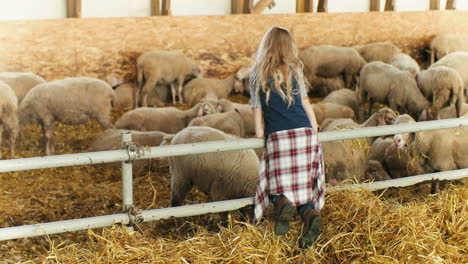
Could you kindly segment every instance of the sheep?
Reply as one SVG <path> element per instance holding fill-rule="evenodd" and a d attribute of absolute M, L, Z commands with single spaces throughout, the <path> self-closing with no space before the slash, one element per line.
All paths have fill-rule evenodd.
<path fill-rule="evenodd" d="M 128 109 L 133 107 L 134 99 L 133 100 L 134 94 L 137 88 L 135 83 L 130 82 L 126 82 L 116 86 L 115 88 L 113 87 L 117 97 L 117 101 L 115 105 L 116 108 L 124 109 Z M 162 87 L 164 85 L 157 85 L 157 89 L 153 89 L 148 92 L 148 97 L 147 101 L 149 106 L 162 106 L 161 103 L 162 101 L 166 102 L 169 96 L 169 92 L 166 86 Z"/>
<path fill-rule="evenodd" d="M 315 46 L 305 49 L 299 56 L 304 65 L 304 76 L 310 80 L 314 76 L 329 78 L 339 77 L 343 75 L 345 82 L 345 87 L 351 88 L 352 81 L 366 62 L 355 49 L 347 47 L 342 47 L 327 45 L 322 46 Z"/>
<path fill-rule="evenodd" d="M 122 115 L 115 123 L 115 127 L 119 129 L 124 129 L 144 131 L 159 131 L 174 134 L 186 127 L 191 120 L 197 116 L 202 116 L 207 114 L 211 114 L 215 112 L 214 107 L 210 104 L 204 103 L 200 103 L 187 110 L 181 110 L 174 107 L 154 108 L 142 107 L 131 110 Z"/>
<path fill-rule="evenodd" d="M 258 182 L 259 162 L 254 150 L 245 150 L 178 156 L 169 157 L 169 162 L 171 177 L 171 191 L 170 206 L 177 206 L 181 205 L 187 192 L 194 186 L 197 186 L 200 190 L 208 195 L 211 201 L 215 201 L 240 198 L 253 196 Z M 172 145 L 211 141 L 227 140 L 234 138 L 219 130 L 208 127 L 187 127 L 174 136 L 171 143 Z"/>
<path fill-rule="evenodd" d="M 18 100 L 13 90 L 6 82 L 0 81 L 0 125 L 0 145 L 3 138 L 3 132 L 5 131 L 8 136 L 8 144 L 10 147 L 11 157 L 13 158 L 15 155 L 15 143 L 19 130 L 19 125 L 17 113 L 18 104 Z M 1 151 L 0 153 L 0 159 L 2 156 Z"/>
<path fill-rule="evenodd" d="M 373 160 L 369 160 L 366 170 L 366 173 L 364 179 L 366 180 L 381 181 L 386 180 L 390 180 L 391 178 L 385 170 L 380 162 Z"/>
<path fill-rule="evenodd" d="M 423 168 L 428 172 L 446 171 L 468 167 L 468 159 L 466 159 L 468 152 L 468 127 L 457 127 L 459 128 L 439 129 L 440 130 L 422 131 L 413 133 L 409 133 L 410 135 L 406 140 L 399 134 L 394 135 L 395 142 L 399 148 L 406 148 L 411 157 L 417 160 L 419 164 L 423 164 Z"/>
<path fill-rule="evenodd" d="M 179 98 L 179 102 L 183 104 L 182 88 L 186 76 L 191 75 L 201 77 L 201 69 L 199 63 L 187 57 L 180 51 L 166 51 L 157 50 L 146 52 L 139 56 L 137 60 L 137 73 L 138 89 L 135 98 L 136 102 L 135 107 L 137 106 L 140 99 L 142 106 L 147 107 L 147 96 L 150 90 L 154 88 L 158 84 L 171 84 L 172 103 L 176 104 L 176 94 Z M 177 94 L 176 92 L 174 84 L 176 80 L 178 84 Z"/>
<path fill-rule="evenodd" d="M 316 118 L 317 122 L 320 126 L 323 121 L 327 118 L 351 118 L 351 119 L 355 118 L 355 114 L 354 112 L 350 107 L 336 104 L 327 102 L 320 103 L 312 105 Z"/>
<path fill-rule="evenodd" d="M 234 111 L 235 109 L 239 110 L 239 111 L 244 123 L 244 130 L 246 135 L 251 135 L 255 134 L 255 125 L 254 121 L 253 114 L 250 104 L 243 104 L 231 102 L 230 100 L 226 99 L 222 99 L 218 101 L 213 103 L 216 107 L 218 112 L 225 112 Z"/>
<path fill-rule="evenodd" d="M 437 120 L 442 119 L 457 118 L 457 111 L 455 105 L 451 105 L 441 109 L 437 112 L 433 112 L 425 110 L 422 112 L 418 120 L 419 121 Z M 463 104 L 460 116 L 465 116 L 468 112 L 468 104 L 464 103 L 466 104 Z"/>
<path fill-rule="evenodd" d="M 451 34 L 443 34 L 437 36 L 431 41 L 430 46 L 430 53 L 431 55 L 430 60 L 431 65 L 436 61 L 453 52 L 462 51 L 468 51 L 468 36 L 459 35 Z"/>
<path fill-rule="evenodd" d="M 427 70 L 421 71 L 417 78 L 418 84 L 424 96 L 429 99 L 432 99 L 432 107 L 431 112 L 436 113 L 443 107 L 449 105 L 456 105 L 457 113 L 457 117 L 461 116 L 464 100 L 464 85 L 462 79 L 456 70 L 445 66 L 439 66 L 437 67 L 431 67 Z"/>
<path fill-rule="evenodd" d="M 326 96 L 322 101 L 323 102 L 327 102 L 346 106 L 350 107 L 355 113 L 359 113 L 360 111 L 360 101 L 357 93 L 350 89 L 344 88 L 335 91 Z"/>
<path fill-rule="evenodd" d="M 401 53 L 392 57 L 389 64 L 403 71 L 407 71 L 411 73 L 414 77 L 418 75 L 420 71 L 420 67 L 418 63 L 412 58 L 408 55 L 403 53 Z"/>
<path fill-rule="evenodd" d="M 359 96 L 362 103 L 363 103 L 368 99 L 370 103 L 368 113 L 370 113 L 374 101 L 384 103 L 388 103 L 390 108 L 401 113 L 408 113 L 415 117 L 417 117 L 424 109 L 428 108 L 430 104 L 418 88 L 415 78 L 408 72 L 399 70 L 392 66 L 379 61 L 375 61 L 365 65 L 362 69 L 359 88 Z M 360 119 L 363 119 L 364 113 L 360 113 Z"/>
<path fill-rule="evenodd" d="M 391 43 L 387 42 L 377 42 L 361 45 L 352 46 L 362 57 L 365 61 L 370 62 L 375 61 L 379 61 L 387 63 L 390 63 L 392 57 L 401 53 L 401 51 L 398 47 Z"/>
<path fill-rule="evenodd" d="M 415 175 L 423 174 L 424 170 L 422 168 L 418 163 L 411 159 L 406 151 L 397 147 L 395 140 L 391 138 L 377 138 L 372 145 L 368 156 L 369 160 L 373 160 L 380 163 L 385 170 L 391 178 L 397 178 Z M 414 123 L 415 121 L 408 114 L 397 116 L 395 123 Z M 401 134 L 405 139 L 408 138 L 409 134 Z"/>
<path fill-rule="evenodd" d="M 366 174 L 366 165 L 368 162 L 367 151 L 372 140 L 346 140 L 342 141 L 331 141 L 322 143 L 325 157 L 326 178 L 328 182 L 333 184 L 348 179 L 355 179 L 359 181 L 363 180 Z M 393 123 L 395 115 L 389 108 L 380 109 L 380 112 L 373 115 L 363 126 L 387 125 Z M 351 126 L 341 128 L 351 128 L 359 126 L 351 123 Z"/>
<path fill-rule="evenodd" d="M 190 105 L 194 105 L 199 102 L 206 98 L 213 99 L 217 99 L 226 98 L 233 90 L 237 93 L 242 93 L 244 89 L 242 81 L 236 78 L 236 74 L 232 74 L 227 77 L 223 79 L 209 78 L 196 78 L 187 83 L 183 88 L 183 95 L 184 101 Z"/>
<path fill-rule="evenodd" d="M 14 91 L 17 97 L 19 103 L 23 99 L 27 92 L 32 88 L 37 85 L 45 82 L 45 80 L 39 76 L 33 73 L 29 72 L 0 72 L 0 80 L 8 84 Z"/>
<path fill-rule="evenodd" d="M 305 79 L 308 81 L 309 93 L 319 97 L 324 97 L 333 92 L 337 90 L 345 88 L 345 84 L 342 77 L 326 78 L 319 77 L 317 76 L 313 76 L 309 78 L 311 79 Z"/>
<path fill-rule="evenodd" d="M 464 82 L 465 89 L 467 86 L 468 88 L 468 67 L 466 62 L 468 61 L 468 52 L 454 52 L 445 56 L 438 61 L 431 65 L 430 68 L 442 66 L 445 66 L 453 69 L 457 71 Z"/>
<path fill-rule="evenodd" d="M 388 125 L 392 124 L 396 121 L 397 115 L 389 108 L 385 107 L 380 109 L 376 112 L 371 115 L 366 121 L 361 124 L 358 124 L 351 119 L 347 118 L 342 118 L 336 119 L 328 118 L 322 122 L 321 131 L 327 131 L 348 128 L 368 127 L 373 126 Z"/>
<path fill-rule="evenodd" d="M 102 134 L 95 138 L 93 142 L 89 145 L 88 151 L 92 152 L 99 151 L 113 150 L 121 148 L 121 134 L 125 132 L 131 132 L 132 136 L 132 142 L 140 146 L 159 146 L 162 142 L 164 138 L 169 136 L 172 134 L 168 134 L 158 131 L 150 131 L 146 132 L 130 130 L 112 129 L 106 129 Z M 133 169 L 135 173 L 142 172 L 145 168 L 156 169 L 157 161 L 148 159 L 144 159 L 142 160 L 137 160 L 133 162 Z M 106 166 L 117 167 L 121 166 L 120 161 L 115 163 L 106 163 Z"/>
<path fill-rule="evenodd" d="M 96 119 L 104 130 L 113 127 L 110 118 L 110 113 L 112 106 L 116 101 L 116 96 L 110 85 L 101 80 L 84 77 L 76 77 L 40 84 L 31 89 L 22 100 L 19 106 L 19 113 L 20 126 L 31 124 L 41 124 L 46 141 L 45 148 L 46 155 L 50 155 L 54 153 L 53 136 L 55 121 L 65 124 L 71 125 L 75 125 L 84 123 L 91 119 Z"/>
<path fill-rule="evenodd" d="M 245 136 L 244 122 L 238 109 L 234 109 L 236 110 L 222 113 L 216 113 L 206 116 L 197 117 L 191 120 L 188 126 L 198 126 L 202 127 L 203 126 L 215 128 L 224 132 L 225 133 L 235 135 L 241 137 Z"/>

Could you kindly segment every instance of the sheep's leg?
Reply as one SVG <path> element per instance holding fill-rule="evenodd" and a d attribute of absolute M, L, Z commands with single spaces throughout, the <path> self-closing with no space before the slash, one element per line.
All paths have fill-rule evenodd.
<path fill-rule="evenodd" d="M 175 84 L 173 81 L 170 86 L 171 87 L 172 103 L 175 104 L 176 104 L 176 95 Z"/>
<path fill-rule="evenodd" d="M 171 189 L 170 206 L 172 207 L 176 206 L 180 206 L 185 198 L 186 194 L 191 188 L 192 187 L 191 183 L 187 180 L 178 181 L 173 178 L 171 182 Z"/>
<path fill-rule="evenodd" d="M 431 185 L 431 189 L 430 193 L 433 195 L 437 194 L 439 192 L 440 188 L 440 181 L 438 180 L 432 180 Z"/>
<path fill-rule="evenodd" d="M 16 138 L 18 133 L 13 129 L 9 129 L 9 141 L 8 143 L 10 147 L 11 157 L 12 158 L 16 157 L 15 156 L 15 144 Z"/>
<path fill-rule="evenodd" d="M 372 98 L 370 98 L 369 101 L 369 105 L 367 113 L 365 114 L 363 118 L 364 120 L 372 113 L 373 105 L 374 102 Z"/>
<path fill-rule="evenodd" d="M 351 89 L 353 88 L 351 86 L 353 78 L 353 74 L 347 73 L 345 73 L 345 87 Z"/>
<path fill-rule="evenodd" d="M 183 104 L 183 99 L 182 95 L 183 85 L 185 77 L 181 77 L 183 78 L 178 78 L 178 92 L 177 90 L 178 94 L 176 95 L 178 95 L 180 104 Z"/>
<path fill-rule="evenodd" d="M 108 111 L 104 111 L 98 115 L 97 120 L 100 125 L 104 130 L 107 129 L 112 128 L 114 127 L 110 119 L 110 110 Z"/>
<path fill-rule="evenodd" d="M 51 155 L 55 152 L 53 139 L 54 135 L 55 122 L 52 120 L 53 121 L 48 121 L 43 123 L 44 130 L 44 134 L 46 141 L 46 155 Z"/>
<path fill-rule="evenodd" d="M 2 144 L 3 138 L 3 134 L 4 128 L 3 130 L 3 125 L 0 125 L 0 147 Z M 0 150 L 0 158 L 2 158 L 2 153 Z"/>
<path fill-rule="evenodd" d="M 143 107 L 147 107 L 148 105 L 148 94 L 151 89 L 154 89 L 157 83 L 157 82 L 155 79 L 151 78 L 149 78 L 145 83 L 141 90 L 141 95 L 140 93 L 141 100 L 141 104 Z"/>

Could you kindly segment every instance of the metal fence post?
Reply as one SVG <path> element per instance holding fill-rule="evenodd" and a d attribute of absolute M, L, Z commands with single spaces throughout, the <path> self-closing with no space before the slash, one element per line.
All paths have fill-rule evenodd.
<path fill-rule="evenodd" d="M 130 222 L 127 226 L 128 231 L 133 231 L 132 219 L 130 214 L 134 210 L 133 199 L 133 160 L 131 151 L 130 146 L 131 141 L 132 143 L 132 137 L 131 132 L 122 132 L 121 137 L 121 149 L 127 149 L 129 156 L 129 161 L 122 161 L 122 206 L 123 212 L 129 213 Z"/>

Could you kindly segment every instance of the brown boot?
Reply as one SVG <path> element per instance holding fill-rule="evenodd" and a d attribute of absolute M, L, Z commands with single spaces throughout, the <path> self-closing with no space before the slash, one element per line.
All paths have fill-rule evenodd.
<path fill-rule="evenodd" d="M 307 207 L 304 212 L 301 216 L 303 223 L 302 235 L 299 241 L 300 248 L 307 248 L 313 245 L 319 236 L 320 234 L 320 230 L 323 221 L 318 211 L 313 210 L 311 207 Z"/>
<path fill-rule="evenodd" d="M 291 219 L 294 215 L 295 209 L 295 207 L 293 207 L 291 202 L 284 196 L 280 195 L 274 209 L 274 213 L 275 221 L 274 231 L 275 235 L 279 236 L 284 235 L 288 233 L 290 229 L 290 225 L 289 223 Z"/>

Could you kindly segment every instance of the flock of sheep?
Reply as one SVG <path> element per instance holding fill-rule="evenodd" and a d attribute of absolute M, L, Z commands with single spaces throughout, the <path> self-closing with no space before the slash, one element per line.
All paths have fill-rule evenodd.
<path fill-rule="evenodd" d="M 224 79 L 202 78 L 200 65 L 179 51 L 151 51 L 142 54 L 137 60 L 137 85 L 124 82 L 112 74 L 106 81 L 84 77 L 78 77 L 48 82 L 33 73 L 9 72 L 0 69 L 0 120 L 13 156 L 15 141 L 21 127 L 30 124 L 41 124 L 45 142 L 45 152 L 48 156 L 54 153 L 53 135 L 56 122 L 71 125 L 82 124 L 93 118 L 106 130 L 91 143 L 89 151 L 97 151 L 119 148 L 121 131 L 131 130 L 134 141 L 141 145 L 181 144 L 252 136 L 255 132 L 250 105 L 231 102 L 226 98 L 234 92 L 248 94 L 248 67 L 242 67 Z M 439 35 L 431 43 L 431 64 L 427 70 L 420 70 L 418 63 L 391 43 L 383 42 L 347 47 L 326 45 L 309 47 L 301 52 L 300 57 L 304 64 L 304 75 L 311 94 L 325 98 L 313 106 L 321 131 L 385 125 L 463 116 L 468 110 L 465 100 L 466 89 L 468 85 L 468 37 L 456 35 Z M 327 181 L 335 185 L 345 180 L 380 180 L 468 167 L 468 127 L 396 135 L 392 138 L 374 138 L 328 142 L 323 142 Z M 169 158 L 171 177 L 171 206 L 180 205 L 193 185 L 208 194 L 213 201 L 253 196 L 257 181 L 261 149 L 181 156 Z M 132 109 L 124 114 L 112 125 L 110 117 L 112 107 Z M 191 108 L 184 111 L 164 104 L 187 103 Z M 134 167 L 137 171 L 147 167 L 147 162 L 137 160 Z M 389 106 L 375 110 L 374 102 Z"/>

